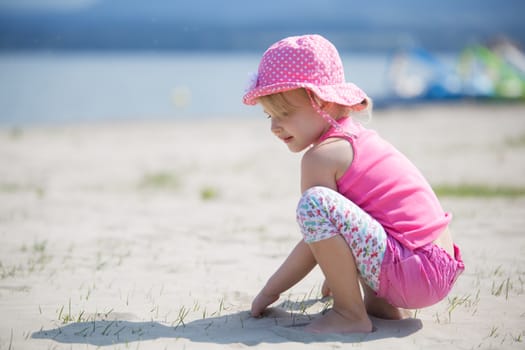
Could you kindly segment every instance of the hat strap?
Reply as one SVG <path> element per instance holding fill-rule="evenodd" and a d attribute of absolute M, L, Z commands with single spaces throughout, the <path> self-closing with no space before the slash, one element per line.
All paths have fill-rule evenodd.
<path fill-rule="evenodd" d="M 341 126 L 330 114 L 323 110 L 321 108 L 315 101 L 312 90 L 306 89 L 311 104 L 314 110 L 327 122 L 337 131 L 349 137 L 353 138 L 357 137 L 356 136 L 344 130 Z"/>

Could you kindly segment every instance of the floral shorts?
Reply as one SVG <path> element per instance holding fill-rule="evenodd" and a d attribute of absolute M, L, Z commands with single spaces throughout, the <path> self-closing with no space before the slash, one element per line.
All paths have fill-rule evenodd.
<path fill-rule="evenodd" d="M 381 267 L 387 244 L 387 236 L 382 226 L 368 214 L 351 201 L 339 193 L 328 188 L 322 187 L 313 187 L 304 192 L 297 207 L 297 220 L 306 243 L 310 243 L 333 237 L 337 235 L 342 235 L 348 244 L 354 256 L 357 268 L 362 278 L 376 293 L 379 288 L 379 279 Z"/>

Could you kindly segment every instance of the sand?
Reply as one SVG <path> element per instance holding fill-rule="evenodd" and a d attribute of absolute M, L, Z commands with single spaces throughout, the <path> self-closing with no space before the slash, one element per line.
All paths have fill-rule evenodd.
<path fill-rule="evenodd" d="M 372 320 L 377 331 L 368 335 L 341 335 L 315 336 L 304 333 L 302 327 L 309 319 L 330 306 L 330 299 L 319 299 L 322 276 L 318 269 L 280 298 L 264 319 L 250 318 L 248 311 L 253 297 L 301 237 L 293 217 L 299 194 L 299 155 L 293 154 L 269 133 L 269 122 L 262 118 L 198 121 L 152 121 L 0 128 L 0 349 L 89 349 L 101 346 L 110 349 L 249 349 L 331 349 L 356 347 L 366 349 L 523 349 L 525 345 L 525 197 L 514 194 L 525 187 L 525 105 L 461 104 L 412 107 L 377 111 L 368 126 L 378 130 L 416 163 L 434 186 L 476 184 L 491 191 L 501 186 L 513 186 L 510 191 L 491 196 L 441 195 L 443 206 L 454 214 L 452 229 L 467 267 L 447 299 L 430 308 L 415 311 L 414 318 L 401 321 Z"/>

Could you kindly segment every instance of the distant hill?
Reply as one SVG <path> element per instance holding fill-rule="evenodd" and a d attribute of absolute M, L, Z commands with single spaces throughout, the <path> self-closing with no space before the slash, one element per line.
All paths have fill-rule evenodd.
<path fill-rule="evenodd" d="M 317 32 L 326 35 L 342 50 L 389 50 L 405 46 L 419 45 L 436 50 L 457 50 L 470 43 L 484 41 L 497 36 L 505 36 L 523 46 L 525 42 L 525 1 L 515 0 L 441 0 L 437 2 L 410 0 L 378 0 L 363 2 L 348 0 L 328 0 L 317 2 L 304 0 L 270 1 L 253 3 L 248 0 L 226 0 L 222 1 L 204 0 L 183 1 L 169 0 L 102 0 L 89 2 L 88 6 L 68 7 L 17 6 L 15 0 L 10 0 L 11 6 L 0 3 L 0 50 L 47 50 L 52 49 L 73 50 L 261 50 L 280 38 L 288 35 Z"/>

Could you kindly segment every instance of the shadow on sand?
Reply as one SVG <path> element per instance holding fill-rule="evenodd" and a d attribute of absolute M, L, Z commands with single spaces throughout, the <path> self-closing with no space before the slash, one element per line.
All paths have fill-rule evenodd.
<path fill-rule="evenodd" d="M 167 338 L 177 339 L 182 338 L 195 342 L 222 344 L 242 343 L 246 345 L 255 345 L 261 343 L 280 343 L 293 341 L 305 343 L 318 342 L 331 342 L 356 343 L 392 337 L 399 338 L 409 336 L 423 327 L 419 319 L 407 319 L 399 321 L 389 321 L 372 318 L 375 332 L 367 334 L 343 335 L 336 334 L 324 335 L 313 335 L 305 332 L 301 329 L 315 316 L 291 312 L 278 308 L 268 309 L 266 317 L 258 319 L 251 317 L 248 311 L 196 320 L 183 324 L 169 325 L 153 321 L 143 322 L 118 319 L 118 313 L 115 320 L 98 320 L 72 323 L 52 329 L 39 331 L 32 334 L 32 339 L 49 339 L 60 343 L 79 344 L 89 344 L 97 346 L 103 346 Z"/>

